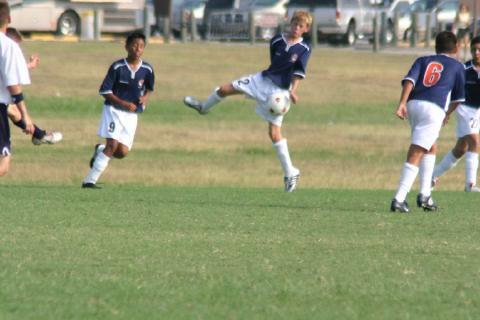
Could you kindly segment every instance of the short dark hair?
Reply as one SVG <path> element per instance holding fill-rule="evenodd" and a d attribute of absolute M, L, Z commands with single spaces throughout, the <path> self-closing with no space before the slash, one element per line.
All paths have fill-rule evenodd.
<path fill-rule="evenodd" d="M 457 37 L 452 32 L 448 31 L 442 31 L 436 36 L 435 41 L 435 49 L 437 54 L 444 53 L 456 53 L 457 49 Z"/>
<path fill-rule="evenodd" d="M 126 39 L 126 44 L 127 46 L 131 44 L 134 40 L 138 39 L 142 39 L 146 44 L 146 38 L 144 34 L 140 32 L 134 32 L 130 34 L 129 34 Z"/>
<path fill-rule="evenodd" d="M 0 27 L 2 27 L 8 24 L 9 22 L 10 13 L 10 9 L 7 1 L 0 1 Z"/>
<path fill-rule="evenodd" d="M 470 46 L 472 47 L 477 44 L 480 43 L 480 36 L 478 36 L 474 37 L 471 41 L 471 42 Z"/>

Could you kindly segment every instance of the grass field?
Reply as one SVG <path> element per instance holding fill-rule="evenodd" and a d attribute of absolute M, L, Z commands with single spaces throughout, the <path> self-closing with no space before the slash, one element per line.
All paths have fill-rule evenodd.
<path fill-rule="evenodd" d="M 33 84 L 25 90 L 31 113 L 39 125 L 63 131 L 65 140 L 59 145 L 35 147 L 14 127 L 12 170 L 0 183 L 0 319 L 267 319 L 478 319 L 480 315 L 480 261 L 478 196 L 462 192 L 463 163 L 443 178 L 435 196 L 442 210 L 430 215 L 414 209 L 411 215 L 390 214 L 388 209 L 409 141 L 409 126 L 392 116 L 400 89 L 400 80 L 415 57 L 329 49 L 313 53 L 307 79 L 300 87 L 301 102 L 286 116 L 284 128 L 294 161 L 303 171 L 299 190 L 292 194 L 282 193 L 282 174 L 267 135 L 266 125 L 253 113 L 253 102 L 238 97 L 221 104 L 204 118 L 185 108 L 180 101 L 186 93 L 206 97 L 214 86 L 262 69 L 268 61 L 266 46 L 224 45 L 150 45 L 144 57 L 156 67 L 157 89 L 146 112 L 142 114 L 132 154 L 122 161 L 112 161 L 101 180 L 103 189 L 96 191 L 79 189 L 97 138 L 95 134 L 101 111 L 101 98 L 95 94 L 110 62 L 124 54 L 120 43 L 57 43 L 25 42 L 25 51 L 41 53 L 41 66 L 33 72 Z M 454 143 L 453 123 L 445 128 L 439 144 L 441 157 Z M 408 199 L 413 204 L 416 189 Z"/>

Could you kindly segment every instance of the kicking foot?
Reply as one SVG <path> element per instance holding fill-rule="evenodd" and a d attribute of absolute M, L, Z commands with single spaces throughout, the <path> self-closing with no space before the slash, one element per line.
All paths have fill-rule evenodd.
<path fill-rule="evenodd" d="M 437 211 L 438 209 L 438 207 L 431 196 L 425 196 L 421 194 L 418 194 L 417 197 L 416 201 L 418 207 L 423 208 L 424 211 Z"/>
<path fill-rule="evenodd" d="M 186 96 L 183 101 L 185 105 L 195 110 L 200 114 L 205 114 L 208 112 L 203 111 L 203 107 L 201 102 L 198 100 L 190 96 Z"/>
<path fill-rule="evenodd" d="M 44 137 L 40 139 L 33 137 L 32 138 L 32 142 L 34 145 L 49 144 L 54 144 L 60 142 L 63 138 L 63 136 L 61 132 L 54 131 L 46 133 Z"/>
<path fill-rule="evenodd" d="M 435 190 L 433 189 L 438 185 L 439 179 L 439 177 L 432 177 L 431 184 L 431 190 Z"/>
<path fill-rule="evenodd" d="M 98 186 L 94 183 L 82 183 L 82 188 L 89 189 L 100 189 L 102 188 Z"/>
<path fill-rule="evenodd" d="M 480 188 L 475 185 L 472 183 L 468 184 L 465 188 L 465 192 L 480 192 Z"/>
<path fill-rule="evenodd" d="M 393 212 L 409 213 L 410 210 L 406 201 L 400 202 L 398 201 L 394 198 L 391 203 L 390 211 Z"/>
<path fill-rule="evenodd" d="M 300 170 L 299 170 L 296 168 L 295 167 L 294 173 L 288 177 L 284 177 L 285 191 L 286 192 L 293 192 L 296 188 L 297 185 L 299 181 L 300 175 Z"/>

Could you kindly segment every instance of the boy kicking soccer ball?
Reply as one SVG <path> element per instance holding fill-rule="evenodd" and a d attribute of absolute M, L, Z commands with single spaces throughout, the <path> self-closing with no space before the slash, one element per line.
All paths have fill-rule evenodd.
<path fill-rule="evenodd" d="M 101 121 L 98 131 L 98 135 L 106 139 L 106 145 L 97 144 L 90 164 L 91 169 L 82 184 L 82 188 L 99 188 L 96 184 L 100 176 L 107 167 L 109 162 L 112 157 L 120 159 L 124 158 L 132 147 L 138 119 L 137 113 L 143 112 L 149 97 L 154 88 L 154 72 L 152 66 L 141 59 L 146 44 L 144 35 L 140 33 L 134 33 L 127 36 L 125 48 L 128 54 L 127 58 L 116 61 L 111 65 L 101 86 L 99 92 L 105 99 Z"/>
<path fill-rule="evenodd" d="M 466 99 L 465 103 L 461 104 L 456 110 L 457 128 L 456 126 L 457 143 L 453 148 L 434 169 L 432 183 L 433 187 L 437 183 L 438 179 L 447 171 L 457 165 L 464 154 L 465 156 L 465 186 L 464 190 L 467 192 L 480 192 L 480 188 L 477 185 L 477 174 L 479 162 L 478 155 L 480 140 L 479 136 L 480 126 L 480 35 L 472 39 L 470 49 L 471 47 L 472 60 L 466 63 L 466 82 L 465 87 Z"/>
<path fill-rule="evenodd" d="M 449 116 L 464 98 L 465 73 L 463 65 L 455 59 L 457 48 L 457 38 L 452 32 L 444 31 L 437 35 L 435 42 L 436 55 L 421 57 L 417 59 L 402 82 L 403 87 L 399 104 L 395 114 L 402 120 L 408 118 L 411 126 L 411 143 L 407 155 L 407 159 L 402 170 L 399 186 L 390 207 L 391 211 L 409 212 L 409 208 L 405 199 L 419 173 L 420 176 L 420 192 L 417 197 L 417 206 L 422 208 L 426 211 L 436 211 L 437 207 L 431 196 L 431 182 L 435 161 L 435 144 L 440 132 L 443 123 L 447 121 Z"/>
<path fill-rule="evenodd" d="M 239 94 L 244 94 L 248 97 L 256 100 L 256 113 L 269 123 L 269 136 L 278 155 L 284 174 L 285 192 L 291 192 L 295 190 L 300 176 L 300 170 L 293 166 L 288 150 L 287 141 L 281 134 L 281 127 L 283 119 L 283 114 L 272 113 L 268 106 L 271 95 L 283 92 L 293 103 L 297 103 L 299 99 L 296 93 L 301 79 L 305 77 L 307 63 L 311 53 L 311 47 L 303 41 L 302 35 L 309 31 L 312 20 L 310 13 L 303 11 L 296 11 L 292 17 L 289 32 L 285 34 L 280 34 L 273 37 L 270 43 L 270 57 L 271 63 L 268 69 L 253 75 L 244 77 L 216 88 L 206 101 L 202 102 L 190 96 L 184 97 L 184 102 L 187 106 L 196 110 L 201 114 L 207 114 L 213 106 L 221 101 L 227 96 Z"/>

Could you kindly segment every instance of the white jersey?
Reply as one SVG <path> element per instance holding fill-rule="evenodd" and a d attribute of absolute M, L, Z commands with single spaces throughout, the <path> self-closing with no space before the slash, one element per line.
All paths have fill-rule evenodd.
<path fill-rule="evenodd" d="M 26 85 L 30 84 L 30 77 L 26 61 L 19 45 L 5 35 L 4 33 L 0 32 L 0 103 L 5 104 L 11 104 L 11 96 L 6 86 L 19 85 Z"/>

